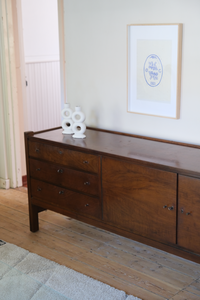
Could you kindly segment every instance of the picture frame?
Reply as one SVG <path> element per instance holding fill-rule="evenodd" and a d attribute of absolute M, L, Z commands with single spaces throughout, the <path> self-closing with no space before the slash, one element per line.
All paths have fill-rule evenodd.
<path fill-rule="evenodd" d="M 127 25 L 128 57 L 128 112 L 177 119 L 179 118 L 180 102 L 181 74 L 182 33 L 182 24 L 145 24 L 139 25 L 132 24 Z"/>

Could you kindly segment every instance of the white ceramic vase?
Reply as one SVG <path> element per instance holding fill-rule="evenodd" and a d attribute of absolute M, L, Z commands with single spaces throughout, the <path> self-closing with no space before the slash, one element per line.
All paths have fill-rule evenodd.
<path fill-rule="evenodd" d="M 84 138 L 86 137 L 84 133 L 85 133 L 86 129 L 86 126 L 84 122 L 85 120 L 85 116 L 83 112 L 82 113 L 81 108 L 80 106 L 76 106 L 75 108 L 75 112 L 73 112 L 72 117 L 73 122 L 72 129 L 74 133 L 73 136 L 73 138 Z"/>
<path fill-rule="evenodd" d="M 63 132 L 61 133 L 66 134 L 73 134 L 73 130 L 72 129 L 73 125 L 72 116 L 73 113 L 69 103 L 65 103 L 67 104 L 64 104 L 64 107 L 62 111 L 61 110 L 61 114 L 63 118 L 62 124 Z"/>

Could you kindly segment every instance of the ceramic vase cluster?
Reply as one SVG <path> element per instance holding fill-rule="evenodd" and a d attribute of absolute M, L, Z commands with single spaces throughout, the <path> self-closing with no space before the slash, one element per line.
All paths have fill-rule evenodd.
<path fill-rule="evenodd" d="M 61 114 L 63 118 L 62 124 L 63 132 L 61 133 L 66 134 L 73 134 L 72 137 L 75 138 L 85 138 L 86 136 L 85 137 L 86 126 L 84 122 L 85 120 L 85 116 L 83 112 L 81 111 L 81 107 L 76 105 L 74 113 L 72 110 L 69 103 L 65 103 L 64 106 L 63 111 L 62 109 Z"/>

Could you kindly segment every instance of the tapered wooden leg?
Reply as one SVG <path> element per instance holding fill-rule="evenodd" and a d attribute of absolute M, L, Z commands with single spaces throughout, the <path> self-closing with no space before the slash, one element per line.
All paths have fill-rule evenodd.
<path fill-rule="evenodd" d="M 33 232 L 35 232 L 39 230 L 38 214 L 38 207 L 34 205 L 30 204 L 29 205 L 29 216 L 30 226 L 30 230 Z"/>

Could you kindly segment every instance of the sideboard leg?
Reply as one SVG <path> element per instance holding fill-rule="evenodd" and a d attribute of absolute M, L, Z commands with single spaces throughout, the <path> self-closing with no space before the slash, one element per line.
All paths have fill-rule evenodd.
<path fill-rule="evenodd" d="M 31 205 L 30 203 L 29 208 L 29 215 L 30 227 L 30 231 L 35 232 L 39 230 L 38 214 L 38 207 L 34 205 Z"/>

